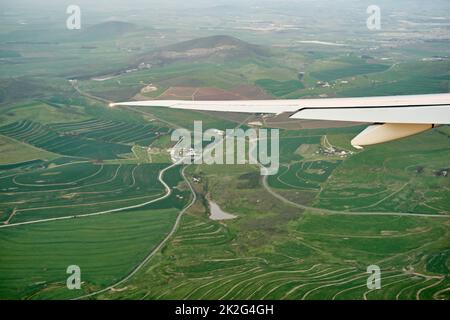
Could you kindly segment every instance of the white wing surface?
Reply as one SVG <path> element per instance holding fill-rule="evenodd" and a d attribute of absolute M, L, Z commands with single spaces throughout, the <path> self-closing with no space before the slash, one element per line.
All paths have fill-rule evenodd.
<path fill-rule="evenodd" d="M 436 125 L 450 124 L 450 94 L 432 94 L 428 95 L 415 95 L 372 97 L 344 98 L 274 100 L 247 100 L 217 101 L 159 100 L 124 102 L 111 104 L 111 106 L 150 106 L 192 110 L 230 112 L 257 113 L 272 114 L 291 113 L 290 119 L 299 119 L 324 120 L 376 123 L 368 128 L 352 141 L 353 146 L 357 147 L 390 141 L 428 130 Z"/>

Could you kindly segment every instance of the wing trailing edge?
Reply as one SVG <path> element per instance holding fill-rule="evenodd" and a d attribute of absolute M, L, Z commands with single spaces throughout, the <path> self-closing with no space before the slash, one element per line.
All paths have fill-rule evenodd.
<path fill-rule="evenodd" d="M 134 106 L 163 107 L 189 110 L 272 114 L 291 113 L 290 119 L 324 120 L 353 122 L 374 124 L 367 128 L 352 140 L 352 146 L 359 147 L 380 143 L 407 137 L 430 129 L 435 125 L 450 124 L 450 94 L 413 95 L 351 98 L 301 99 L 279 100 L 244 100 L 222 101 L 204 101 L 160 100 L 125 102 L 111 104 L 110 106 Z"/>

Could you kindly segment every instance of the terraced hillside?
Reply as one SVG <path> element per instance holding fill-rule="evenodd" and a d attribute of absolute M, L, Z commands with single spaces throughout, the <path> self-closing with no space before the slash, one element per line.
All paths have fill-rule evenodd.
<path fill-rule="evenodd" d="M 89 108 L 87 113 L 84 106 L 65 108 L 67 112 L 77 113 L 72 122 L 63 122 L 71 116 L 57 118 L 59 108 L 44 105 L 38 112 L 36 104 L 25 103 L 12 107 L 9 118 L 18 118 L 3 125 L 0 129 L 1 139 L 5 141 L 3 163 L 0 167 L 0 283 L 0 298 L 69 298 L 78 296 L 81 292 L 68 292 L 65 283 L 67 266 L 76 263 L 87 273 L 83 281 L 84 293 L 101 288 L 121 279 L 132 271 L 167 235 L 172 229 L 181 209 L 187 204 L 191 196 L 182 183 L 181 166 L 172 166 L 162 157 L 161 163 L 153 163 L 147 147 L 161 138 L 166 139 L 170 129 L 135 115 L 123 117 L 124 113 L 114 110 Z M 30 115 L 25 114 L 30 105 Z M 17 148 L 28 153 L 18 153 Z"/>
<path fill-rule="evenodd" d="M 353 156 L 341 164 L 339 168 L 325 184 L 315 202 L 315 206 L 332 209 L 355 211 L 404 212 L 438 214 L 450 214 L 450 200 L 448 196 L 450 182 L 445 172 L 448 172 L 450 151 L 448 147 L 448 134 L 450 130 L 448 126 L 410 138 L 405 141 L 398 141 L 378 146 Z"/>
<path fill-rule="evenodd" d="M 219 222 L 208 219 L 208 209 L 198 205 L 183 218 L 180 229 L 165 250 L 132 279 L 118 286 L 116 290 L 98 294 L 97 298 L 140 299 L 387 299 L 400 300 L 449 299 L 449 243 L 450 221 L 448 212 L 436 212 L 435 216 L 416 208 L 422 215 L 414 216 L 398 207 L 387 210 L 375 207 L 379 211 L 372 214 L 371 210 L 352 212 L 345 209 L 328 211 L 327 207 L 321 208 L 322 195 L 331 183 L 350 168 L 354 170 L 346 184 L 350 185 L 359 181 L 354 171 L 361 172 L 361 177 L 370 176 L 369 189 L 358 189 L 362 197 L 364 193 L 376 193 L 377 181 L 364 166 L 366 162 L 359 161 L 359 157 L 369 157 L 371 170 L 384 172 L 380 175 L 386 179 L 396 171 L 386 164 L 397 155 L 398 147 L 412 161 L 419 156 L 429 172 L 447 162 L 447 157 L 435 150 L 447 150 L 447 136 L 436 131 L 404 140 L 404 146 L 400 148 L 401 141 L 352 154 L 344 158 L 337 154 L 315 153 L 332 142 L 344 146 L 345 128 L 333 132 L 314 147 L 314 140 L 305 139 L 305 135 L 314 135 L 314 130 L 300 135 L 282 134 L 290 142 L 286 146 L 294 155 L 283 155 L 286 162 L 279 175 L 269 178 L 269 187 L 282 198 L 276 198 L 262 185 L 251 183 L 253 169 L 202 166 L 191 170 L 191 174 L 205 182 L 197 190 L 201 196 L 207 194 L 227 212 L 237 215 L 237 219 Z M 367 289 L 367 267 L 374 264 L 380 266 L 382 273 L 382 290 Z M 422 182 L 442 177 L 430 177 L 425 174 L 409 181 L 418 190 L 429 190 Z M 337 197 L 342 201 L 346 200 L 348 190 L 341 187 L 335 191 L 343 193 Z M 426 157 L 426 153 L 414 146 L 419 145 L 431 150 L 432 157 Z M 447 180 L 435 180 L 444 188 L 448 187 Z M 383 157 L 374 155 L 378 148 L 382 149 Z M 408 161 L 398 160 L 405 167 L 409 167 Z M 287 167 L 298 174 L 286 174 Z"/>
<path fill-rule="evenodd" d="M 157 246 L 173 227 L 176 217 L 189 199 L 190 193 L 178 186 L 182 180 L 179 166 L 168 170 L 163 177 L 169 189 L 165 188 L 158 179 L 158 174 L 168 165 L 160 164 L 111 165 L 97 164 L 65 158 L 49 162 L 39 161 L 9 168 L 1 166 L 0 249 L 2 253 L 0 268 L 0 298 L 67 298 L 79 296 L 80 292 L 68 292 L 65 283 L 65 268 L 74 263 L 80 266 L 85 274 L 83 289 L 84 293 L 99 289 L 121 279 L 135 268 L 153 248 Z"/>
<path fill-rule="evenodd" d="M 51 163 L 44 164 L 32 171 L 16 170 L 1 178 L 3 191 L 0 197 L 1 206 L 0 210 L 6 211 L 14 209 L 16 214 L 9 222 L 11 223 L 79 214 L 86 214 L 108 210 L 120 207 L 125 207 L 147 202 L 160 196 L 166 191 L 157 178 L 159 171 L 167 165 L 159 164 L 109 165 L 101 164 L 97 165 L 87 162 L 71 162 L 58 165 Z M 5 215 L 1 220 L 7 220 Z"/>
<path fill-rule="evenodd" d="M 299 218 L 292 218 L 289 226 L 279 225 L 262 235 L 258 229 L 264 227 L 254 219 L 250 219 L 249 215 L 242 214 L 237 222 L 218 223 L 196 216 L 188 216 L 183 220 L 182 227 L 167 249 L 134 278 L 114 291 L 99 295 L 100 298 L 155 299 L 397 299 L 449 299 L 449 283 L 447 268 L 449 224 L 423 218 L 387 217 L 366 217 L 320 216 L 308 213 Z M 366 283 L 367 279 L 366 266 L 377 263 L 382 269 L 382 290 L 368 290 Z M 271 241 L 264 241 L 258 237 L 269 237 Z M 249 222 L 255 226 L 251 231 L 248 227 Z M 261 242 L 257 246 L 254 241 Z"/>
<path fill-rule="evenodd" d="M 29 120 L 25 120 L 6 125 L 0 128 L 0 134 L 2 134 L 15 139 L 52 152 L 63 155 L 97 159 L 114 159 L 122 154 L 131 153 L 131 147 L 123 144 L 111 143 L 69 135 L 65 135 L 53 130 L 49 127 Z"/>
<path fill-rule="evenodd" d="M 431 43 L 420 42 L 421 52 L 403 59 L 401 48 L 391 56 L 392 47 L 372 58 L 345 45 L 335 52 L 288 41 L 290 47 L 260 47 L 229 37 L 209 37 L 168 46 L 174 39 L 161 34 L 174 28 L 148 30 L 136 25 L 108 23 L 94 26 L 94 38 L 81 35 L 75 41 L 49 37 L 45 32 L 22 34 L 24 43 L 15 43 L 14 53 L 2 58 L 0 93 L 0 299 L 112 299 L 450 299 L 449 127 L 441 127 L 414 137 L 356 152 L 348 142 L 364 127 L 309 129 L 301 123 L 280 132 L 280 171 L 264 180 L 257 166 L 171 166 L 167 150 L 172 144 L 170 133 L 175 127 L 192 128 L 194 120 L 203 120 L 203 129 L 246 128 L 252 122 L 283 124 L 283 117 L 269 119 L 258 115 L 193 112 L 160 108 L 108 108 L 106 102 L 132 99 L 185 98 L 289 98 L 448 92 L 450 62 L 423 59 L 433 48 Z M 74 264 L 82 268 L 82 290 L 66 290 L 67 267 Z M 378 264 L 382 271 L 382 290 L 367 290 L 367 265 Z M 210 200 L 237 218 L 220 221 L 210 219 Z M 1 38 L 16 42 L 20 32 L 6 32 Z M 289 33 L 277 32 L 276 37 L 289 37 Z M 192 34 L 176 34 L 187 39 Z M 44 43 L 33 42 L 43 36 Z M 9 28 L 18 27 L 15 19 Z M 108 37 L 101 39 L 112 28 Z"/>
<path fill-rule="evenodd" d="M 145 146 L 149 145 L 160 135 L 168 134 L 169 129 L 166 127 L 158 127 L 151 124 L 135 124 L 127 122 L 110 121 L 94 119 L 85 121 L 50 125 L 50 127 L 55 130 L 62 133 L 81 137 L 88 139 L 92 139 L 114 143 L 133 144 L 139 144 Z"/>

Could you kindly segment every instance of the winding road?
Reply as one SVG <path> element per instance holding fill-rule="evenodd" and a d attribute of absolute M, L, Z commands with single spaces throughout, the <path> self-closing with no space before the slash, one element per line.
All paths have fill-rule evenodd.
<path fill-rule="evenodd" d="M 163 179 L 165 172 L 174 167 L 180 164 L 184 160 L 182 159 L 176 162 L 160 171 L 158 179 L 165 189 L 166 193 L 162 196 L 140 204 L 112 209 L 103 211 L 85 214 L 71 215 L 69 216 L 59 217 L 29 221 L 14 223 L 12 224 L 0 225 L 0 229 L 3 228 L 14 227 L 24 225 L 28 225 L 40 223 L 80 218 L 96 216 L 114 213 L 132 209 L 140 208 L 164 199 L 170 196 L 172 192 L 171 188 L 167 184 Z"/>

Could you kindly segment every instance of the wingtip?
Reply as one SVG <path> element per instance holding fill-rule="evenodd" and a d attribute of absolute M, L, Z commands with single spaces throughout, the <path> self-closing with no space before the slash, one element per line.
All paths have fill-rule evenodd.
<path fill-rule="evenodd" d="M 359 150 L 363 150 L 365 148 L 363 146 L 352 144 L 352 147 Z"/>

